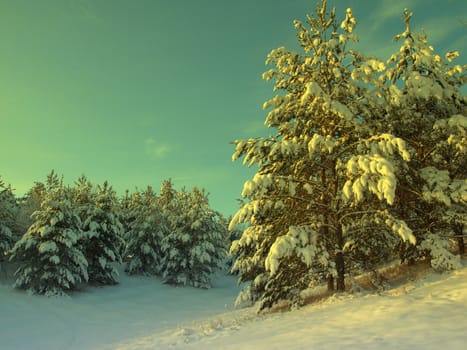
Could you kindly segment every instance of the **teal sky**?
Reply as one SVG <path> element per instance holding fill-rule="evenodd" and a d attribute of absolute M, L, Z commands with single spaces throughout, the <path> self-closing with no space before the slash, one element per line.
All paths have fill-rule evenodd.
<path fill-rule="evenodd" d="M 108 180 L 121 196 L 124 190 L 144 189 L 148 184 L 158 189 L 163 179 L 171 178 L 177 188 L 197 186 L 207 188 L 213 208 L 227 215 L 235 212 L 243 183 L 255 173 L 230 159 L 235 147 L 229 141 L 269 134 L 263 125 L 266 113 L 261 108 L 263 102 L 273 96 L 272 85 L 261 80 L 261 75 L 267 68 L 264 64 L 267 53 L 278 46 L 296 47 L 293 19 L 302 19 L 314 10 L 318 0 L 93 0 L 0 0 L 0 177 L 21 195 L 37 181 L 44 181 L 47 173 L 54 168 L 70 184 L 84 173 L 95 184 Z M 351 6 L 359 24 L 356 32 L 360 37 L 359 49 L 383 58 L 396 48 L 391 42 L 392 37 L 404 29 L 400 20 L 404 6 L 414 12 L 413 29 L 427 31 L 430 41 L 441 54 L 454 48 L 467 55 L 467 2 L 462 0 L 358 1 L 334 0 L 339 18 L 343 18 L 346 8 Z M 463 55 L 459 62 L 466 63 Z"/>

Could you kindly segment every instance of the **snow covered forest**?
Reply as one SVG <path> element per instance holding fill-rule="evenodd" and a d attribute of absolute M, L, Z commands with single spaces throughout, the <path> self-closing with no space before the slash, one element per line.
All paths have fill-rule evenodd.
<path fill-rule="evenodd" d="M 38 182 L 25 197 L 18 201 L 14 197 L 10 188 L 3 185 L 1 194 L 2 232 L 1 241 L 2 257 L 7 257 L 17 267 L 14 286 L 37 294 L 60 295 L 82 287 L 84 283 L 104 285 L 118 284 L 118 266 L 124 262 L 126 273 L 159 276 L 168 284 L 209 288 L 211 275 L 225 263 L 228 246 L 227 223 L 221 215 L 211 209 L 205 191 L 195 188 L 190 192 L 185 190 L 175 191 L 170 180 L 163 181 L 159 196 L 149 187 L 143 191 L 131 193 L 118 200 L 115 192 L 107 182 L 95 187 L 83 174 L 72 186 L 66 186 L 53 170 L 48 176 L 45 184 Z"/>
<path fill-rule="evenodd" d="M 378 279 L 377 269 L 398 263 L 407 266 L 426 264 L 436 272 L 463 269 L 464 243 L 467 227 L 467 127 L 465 85 L 467 79 L 457 51 L 439 53 L 432 47 L 426 34 L 411 31 L 411 11 L 405 9 L 400 33 L 394 36 L 400 48 L 388 57 L 371 57 L 355 49 L 357 21 L 349 8 L 341 17 L 323 1 L 305 21 L 294 21 L 300 52 L 283 47 L 272 50 L 265 60 L 270 68 L 262 78 L 273 83 L 274 95 L 262 105 L 267 112 L 265 124 L 271 135 L 234 141 L 235 148 L 232 158 L 256 170 L 256 175 L 244 184 L 240 209 L 229 220 L 210 207 L 207 193 L 200 189 L 175 191 L 171 180 L 163 182 L 158 194 L 151 187 L 119 198 L 108 182 L 95 186 L 83 175 L 70 187 L 53 171 L 44 183 L 39 182 L 22 198 L 16 198 L 11 186 L 0 181 L 0 264 L 12 264 L 16 268 L 13 287 L 44 295 L 62 295 L 87 286 L 118 284 L 118 271 L 121 265 L 128 275 L 156 276 L 169 285 L 209 288 L 216 270 L 236 275 L 242 288 L 236 299 L 236 306 L 252 306 L 259 312 L 283 304 L 289 309 L 307 304 L 307 290 L 324 287 L 328 296 L 359 290 L 357 276 L 374 272 L 376 291 L 385 290 L 384 279 Z"/>

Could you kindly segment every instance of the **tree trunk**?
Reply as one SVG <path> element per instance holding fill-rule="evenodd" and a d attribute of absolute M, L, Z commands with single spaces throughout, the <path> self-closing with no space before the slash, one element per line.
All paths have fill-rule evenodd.
<path fill-rule="evenodd" d="M 461 257 L 465 254 L 465 248 L 464 237 L 461 235 L 462 236 L 458 237 L 458 243 L 459 253 Z"/>
<path fill-rule="evenodd" d="M 462 257 L 465 253 L 465 246 L 463 233 L 463 229 L 462 225 L 458 224 L 456 225 L 454 225 L 454 231 L 457 237 L 458 246 L 459 254 Z"/>
<path fill-rule="evenodd" d="M 342 253 L 343 245 L 343 238 L 342 229 L 340 225 L 339 224 L 336 234 L 337 235 L 338 251 L 335 258 L 335 261 L 337 273 L 336 286 L 337 291 L 345 291 L 345 269 L 343 251 Z"/>
<path fill-rule="evenodd" d="M 332 291 L 334 291 L 334 278 L 330 273 L 327 277 L 327 290 L 331 292 Z"/>
<path fill-rule="evenodd" d="M 345 291 L 345 273 L 344 260 L 342 251 L 339 251 L 336 255 L 335 260 L 337 273 L 336 286 L 337 291 Z"/>

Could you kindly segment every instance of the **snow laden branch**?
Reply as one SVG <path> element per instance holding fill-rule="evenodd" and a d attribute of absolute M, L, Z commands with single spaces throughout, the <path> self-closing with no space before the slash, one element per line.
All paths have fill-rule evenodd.
<path fill-rule="evenodd" d="M 346 163 L 341 163 L 350 179 L 346 181 L 343 187 L 343 194 L 345 199 L 359 204 L 364 198 L 365 191 L 375 194 L 379 200 L 385 200 L 391 206 L 394 202 L 397 182 L 397 178 L 391 157 L 398 153 L 404 161 L 409 161 L 410 156 L 403 140 L 388 134 L 383 134 L 365 140 L 359 147 L 362 151 L 365 147 L 370 154 L 356 155 L 351 156 Z"/>
<path fill-rule="evenodd" d="M 423 198 L 428 202 L 437 201 L 442 203 L 449 207 L 450 207 L 452 203 L 457 203 L 465 205 L 467 204 L 467 179 L 451 179 L 448 170 L 440 170 L 434 167 L 426 167 L 421 170 L 421 177 L 425 180 L 425 184 L 422 189 Z"/>
<path fill-rule="evenodd" d="M 384 220 L 384 224 L 393 232 L 399 235 L 404 242 L 408 242 L 413 245 L 417 244 L 416 243 L 416 238 L 413 233 L 413 231 L 409 228 L 404 220 L 401 220 L 394 217 L 386 211 L 380 213 L 381 218 Z"/>
<path fill-rule="evenodd" d="M 430 263 L 433 268 L 438 271 L 444 271 L 458 269 L 462 267 L 462 263 L 460 257 L 452 254 L 450 251 L 452 249 L 451 244 L 448 238 L 439 236 L 439 235 L 430 233 L 423 240 L 418 248 L 419 251 L 424 252 L 429 252 L 431 259 Z"/>
<path fill-rule="evenodd" d="M 447 119 L 438 120 L 434 123 L 433 128 L 434 131 L 440 133 L 444 136 L 444 140 L 441 141 L 437 148 L 440 148 L 444 146 L 444 148 L 453 148 L 455 157 L 462 157 L 464 160 L 467 155 L 467 117 L 461 114 L 456 114 Z"/>
<path fill-rule="evenodd" d="M 281 261 L 283 258 L 291 256 L 298 256 L 306 266 L 310 266 L 314 263 L 319 263 L 326 267 L 329 263 L 329 257 L 325 249 L 319 246 L 318 233 L 312 226 L 291 226 L 285 235 L 278 237 L 270 249 L 265 261 L 265 268 L 273 275 L 277 272 Z"/>
<path fill-rule="evenodd" d="M 315 111 L 318 104 L 321 109 L 323 109 L 326 114 L 331 113 L 338 116 L 344 120 L 346 124 L 350 124 L 354 122 L 354 115 L 349 108 L 337 100 L 333 99 L 327 94 L 323 91 L 319 84 L 313 81 L 306 85 L 306 88 L 300 100 L 301 105 L 307 112 L 312 113 Z"/>

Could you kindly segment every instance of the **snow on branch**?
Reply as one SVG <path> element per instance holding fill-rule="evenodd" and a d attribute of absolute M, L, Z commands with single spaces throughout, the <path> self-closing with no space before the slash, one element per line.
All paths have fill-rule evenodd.
<path fill-rule="evenodd" d="M 391 205 L 394 203 L 397 179 L 394 166 L 391 158 L 398 153 L 404 161 L 410 161 L 410 155 L 403 140 L 390 134 L 381 134 L 362 141 L 360 143 L 357 148 L 361 152 L 369 152 L 369 154 L 357 155 L 351 156 L 347 161 L 343 163 L 346 173 L 349 178 L 345 183 L 343 187 L 343 195 L 346 200 L 353 200 L 357 203 L 362 201 L 366 190 L 376 195 L 380 201 L 384 199 Z"/>
<path fill-rule="evenodd" d="M 332 153 L 335 146 L 336 146 L 337 140 L 333 136 L 329 135 L 323 136 L 317 133 L 315 133 L 311 139 L 308 144 L 308 150 L 310 158 L 313 159 L 317 153 L 326 152 L 330 154 Z"/>
<path fill-rule="evenodd" d="M 377 83 L 376 73 L 383 72 L 386 68 L 385 64 L 381 61 L 376 59 L 368 59 L 360 64 L 360 65 L 353 70 L 351 74 L 351 78 L 355 81 L 362 81 L 365 83 L 370 83 L 374 84 Z"/>
<path fill-rule="evenodd" d="M 344 31 L 348 33 L 352 33 L 352 32 L 355 27 L 357 22 L 355 18 L 353 16 L 351 8 L 347 8 L 346 13 L 346 17 L 340 26 Z"/>
<path fill-rule="evenodd" d="M 385 218 L 384 222 L 389 229 L 393 232 L 399 235 L 404 242 L 408 241 L 410 243 L 415 246 L 416 242 L 416 238 L 413 233 L 413 232 L 407 225 L 405 221 L 396 218 L 386 212 L 382 213 Z"/>
<path fill-rule="evenodd" d="M 435 234 L 428 234 L 417 249 L 428 252 L 430 256 L 430 263 L 433 268 L 438 271 L 442 271 L 458 269 L 462 267 L 462 263 L 460 257 L 455 255 L 450 252 L 451 247 L 448 239 Z"/>
<path fill-rule="evenodd" d="M 452 202 L 467 204 L 467 179 L 451 179 L 447 170 L 440 170 L 434 167 L 429 166 L 421 169 L 420 175 L 426 182 L 423 188 L 423 197 L 427 202 L 435 201 L 443 203 L 447 206 L 451 206 Z"/>
<path fill-rule="evenodd" d="M 467 152 L 467 117 L 461 114 L 457 114 L 445 119 L 437 120 L 433 126 L 433 130 L 443 132 L 448 136 L 446 141 L 448 145 L 453 146 L 458 152 L 465 153 Z"/>
<path fill-rule="evenodd" d="M 300 100 L 300 107 L 304 107 L 311 110 L 314 106 L 314 104 L 309 102 L 320 98 L 323 102 L 322 106 L 325 110 L 334 114 L 346 121 L 351 122 L 354 117 L 353 113 L 350 111 L 348 107 L 336 100 L 331 99 L 329 95 L 325 93 L 318 83 L 313 81 L 307 84 L 304 92 Z"/>
<path fill-rule="evenodd" d="M 372 155 L 362 155 L 352 156 L 347 163 L 347 174 L 354 178 L 346 181 L 343 188 L 344 197 L 348 200 L 354 199 L 357 204 L 363 200 L 365 190 L 369 191 L 377 196 L 379 200 L 386 199 L 388 204 L 393 204 L 395 196 L 396 182 L 396 178 L 393 166 L 387 159 L 377 154 Z M 356 174 L 359 177 L 355 178 Z"/>
<path fill-rule="evenodd" d="M 296 255 L 309 267 L 316 259 L 324 265 L 328 264 L 327 254 L 320 249 L 318 245 L 318 234 L 316 230 L 310 226 L 290 226 L 288 232 L 284 235 L 278 237 L 271 247 L 265 262 L 265 268 L 273 275 L 278 271 L 281 259 L 290 256 Z"/>

